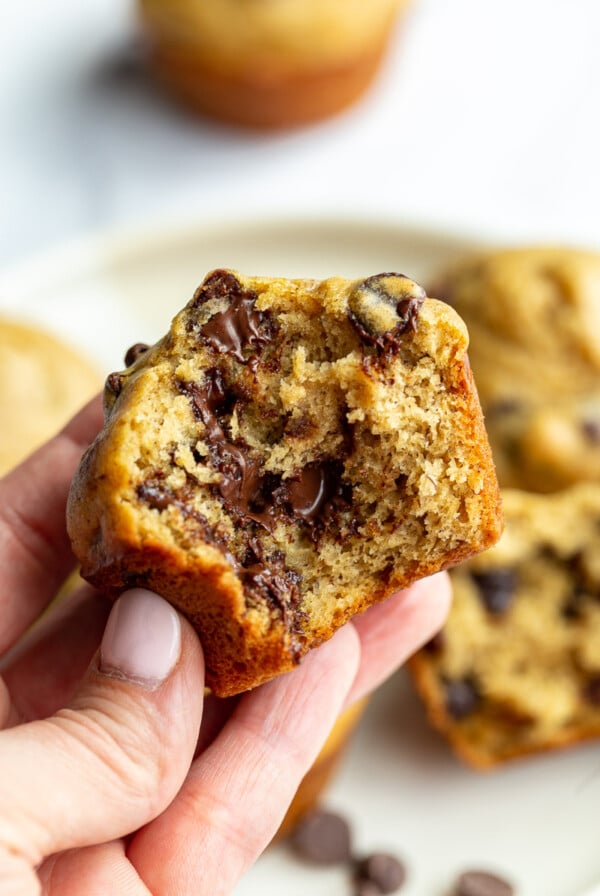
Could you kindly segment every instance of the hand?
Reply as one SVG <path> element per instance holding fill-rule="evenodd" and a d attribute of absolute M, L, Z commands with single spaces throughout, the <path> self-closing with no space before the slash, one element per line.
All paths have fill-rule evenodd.
<path fill-rule="evenodd" d="M 343 707 L 373 689 L 439 628 L 448 609 L 449 589 L 445 575 L 428 579 L 374 607 L 337 632 L 330 641 L 310 653 L 296 670 L 240 697 L 227 700 L 203 697 L 203 658 L 199 640 L 185 619 L 158 596 L 140 589 L 125 593 L 112 608 L 86 585 L 61 602 L 28 631 L 74 565 L 64 525 L 66 493 L 81 454 L 102 423 L 98 400 L 82 411 L 65 430 L 0 482 L 0 725 L 0 890 L 7 896 L 106 896 L 227 895 L 273 837 L 297 788 Z"/>

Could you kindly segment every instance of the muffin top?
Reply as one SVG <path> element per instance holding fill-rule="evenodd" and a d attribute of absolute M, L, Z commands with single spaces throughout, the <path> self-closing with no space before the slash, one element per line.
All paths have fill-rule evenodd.
<path fill-rule="evenodd" d="M 140 0 L 143 14 L 151 28 L 165 41 L 216 57 L 235 68 L 241 59 L 256 57 L 257 64 L 275 64 L 282 65 L 319 62 L 343 62 L 385 36 L 399 6 L 405 4 L 406 0 L 334 0 L 208 0 Z"/>

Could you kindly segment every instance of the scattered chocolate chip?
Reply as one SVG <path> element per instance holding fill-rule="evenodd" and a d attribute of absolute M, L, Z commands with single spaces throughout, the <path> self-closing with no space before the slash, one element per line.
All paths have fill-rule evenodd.
<path fill-rule="evenodd" d="M 600 445 L 600 420 L 583 420 L 581 424 L 581 429 L 585 438 L 593 445 Z"/>
<path fill-rule="evenodd" d="M 197 291 L 193 300 L 192 307 L 198 307 L 210 300 L 215 299 L 222 299 L 231 296 L 239 295 L 242 291 L 242 287 L 240 282 L 230 271 L 218 269 L 209 274 Z"/>
<path fill-rule="evenodd" d="M 406 880 L 406 870 L 404 864 L 395 857 L 384 853 L 375 853 L 359 861 L 356 866 L 355 879 L 358 884 L 372 884 L 378 894 L 390 894 L 399 890 Z M 364 895 L 364 890 L 360 889 L 357 891 Z"/>
<path fill-rule="evenodd" d="M 511 568 L 497 568 L 481 572 L 471 572 L 472 577 L 477 585 L 481 599 L 488 611 L 493 614 L 501 614 L 507 610 L 512 600 L 518 584 L 517 572 Z"/>
<path fill-rule="evenodd" d="M 416 330 L 419 312 L 426 297 L 425 290 L 403 274 L 393 273 L 382 273 L 368 278 L 357 285 L 349 298 L 350 320 L 361 339 L 366 342 L 384 349 L 393 349 L 399 345 L 398 337 L 411 329 Z"/>
<path fill-rule="evenodd" d="M 334 813 L 323 810 L 315 810 L 302 818 L 291 836 L 291 844 L 298 856 L 307 861 L 317 864 L 326 865 L 341 864 L 349 861 L 351 857 L 351 837 L 349 825 L 345 819 Z"/>
<path fill-rule="evenodd" d="M 600 708 L 600 675 L 598 675 L 589 680 L 585 688 L 585 695 L 588 701 Z"/>
<path fill-rule="evenodd" d="M 514 887 L 506 880 L 496 875 L 482 871 L 474 870 L 465 872 L 461 874 L 457 882 L 455 890 L 455 896 L 513 896 L 514 892 Z"/>
<path fill-rule="evenodd" d="M 125 366 L 128 367 L 135 363 L 141 355 L 147 352 L 149 345 L 142 343 L 136 343 L 127 350 L 124 359 Z"/>
<path fill-rule="evenodd" d="M 480 703 L 480 695 L 474 682 L 470 679 L 466 679 L 450 681 L 446 683 L 446 708 L 448 712 L 456 721 L 465 718 L 477 709 Z"/>
<path fill-rule="evenodd" d="M 106 386 L 107 390 L 115 396 L 120 395 L 122 388 L 123 382 L 123 378 L 121 373 L 115 372 L 110 374 L 109 374 L 106 380 Z"/>

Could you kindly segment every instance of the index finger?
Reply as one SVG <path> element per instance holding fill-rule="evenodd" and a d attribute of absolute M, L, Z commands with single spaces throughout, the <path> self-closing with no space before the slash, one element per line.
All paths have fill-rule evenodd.
<path fill-rule="evenodd" d="M 65 509 L 69 486 L 83 452 L 101 427 L 102 421 L 101 399 L 97 396 L 77 414 L 63 430 L 0 481 L 0 617 L 2 621 L 0 632 L 0 655 L 17 640 L 50 600 L 75 564 L 66 530 Z"/>

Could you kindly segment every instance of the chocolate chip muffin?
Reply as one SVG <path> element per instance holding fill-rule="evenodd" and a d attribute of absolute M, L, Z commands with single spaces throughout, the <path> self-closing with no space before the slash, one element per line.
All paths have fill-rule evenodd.
<path fill-rule="evenodd" d="M 408 0 L 278 0 L 139 0 L 140 11 L 151 48 L 151 63 L 161 80 L 192 107 L 212 117 L 251 127 L 268 128 L 296 125 L 336 113 L 355 101 L 369 86 L 379 69 L 390 39 L 393 24 L 400 10 L 408 5 Z"/>
<path fill-rule="evenodd" d="M 465 321 L 470 332 L 470 355 L 501 485 L 550 492 L 586 479 L 600 480 L 600 254 L 566 248 L 527 248 L 492 252 L 468 260 L 441 275 L 435 294 L 452 304 Z"/>
<path fill-rule="evenodd" d="M 319 644 L 356 613 L 423 576 L 456 563 L 494 543 L 501 530 L 501 515 L 496 479 L 467 356 L 467 332 L 460 318 L 445 304 L 425 298 L 424 290 L 401 274 L 380 274 L 357 282 L 334 278 L 323 281 L 270 279 L 220 270 L 212 272 L 173 322 L 170 332 L 152 348 L 136 347 L 127 370 L 107 377 L 105 427 L 84 457 L 73 484 L 68 505 L 68 529 L 85 578 L 112 596 L 135 584 L 155 589 L 186 613 L 199 632 L 205 649 L 208 685 L 221 697 L 237 693 L 294 667 L 310 648 Z"/>
<path fill-rule="evenodd" d="M 433 724 L 449 739 L 456 751 L 475 767 L 489 767 L 516 756 L 563 746 L 587 738 L 600 736 L 600 484 L 581 484 L 551 496 L 508 490 L 503 493 L 506 530 L 496 546 L 451 572 L 455 598 L 445 629 L 410 661 L 410 667 Z"/>
<path fill-rule="evenodd" d="M 3 421 L 0 439 L 0 475 L 5 473 L 56 433 L 80 407 L 99 391 L 102 381 L 99 373 L 87 360 L 57 338 L 34 325 L 5 318 L 0 318 L 0 417 Z"/>

